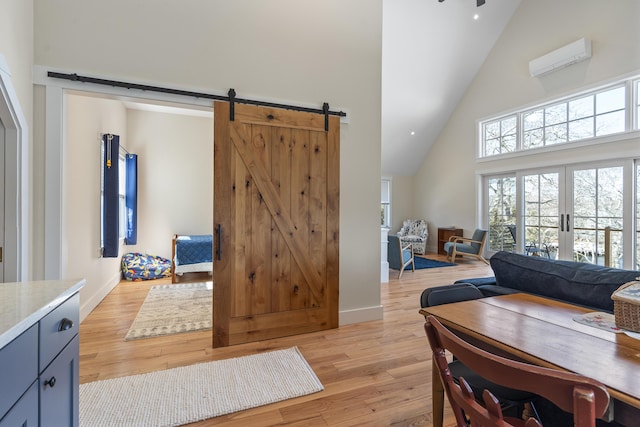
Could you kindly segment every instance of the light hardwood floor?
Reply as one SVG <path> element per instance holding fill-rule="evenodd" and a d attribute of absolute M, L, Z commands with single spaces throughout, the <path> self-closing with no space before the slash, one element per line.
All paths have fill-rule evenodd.
<path fill-rule="evenodd" d="M 460 260 L 458 266 L 405 272 L 399 281 L 397 271 L 390 269 L 390 281 L 381 285 L 381 302 L 384 308 L 384 319 L 345 326 L 332 330 L 217 349 L 213 349 L 211 331 L 196 332 L 125 342 L 124 337 L 150 287 L 171 280 L 120 283 L 80 325 L 80 383 L 129 375 L 297 346 L 326 388 L 322 392 L 191 424 L 191 426 L 266 426 L 279 425 L 304 426 L 431 426 L 431 356 L 423 329 L 424 319 L 418 314 L 420 293 L 427 287 L 449 284 L 458 279 L 493 275 L 490 268 L 477 260 Z M 445 413 L 445 426 L 451 426 L 455 423 L 450 413 Z M 445 261 L 444 257 L 429 253 L 427 257 Z M 171 387 L 171 384 L 159 384 L 158 387 Z"/>

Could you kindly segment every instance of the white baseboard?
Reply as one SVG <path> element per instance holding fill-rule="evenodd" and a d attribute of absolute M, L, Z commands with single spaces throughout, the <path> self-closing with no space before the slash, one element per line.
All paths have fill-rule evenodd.
<path fill-rule="evenodd" d="M 119 271 L 111 280 L 106 283 L 86 301 L 81 305 L 80 310 L 80 319 L 81 323 L 87 315 L 88 316 L 109 293 L 117 286 L 121 279 L 121 275 Z"/>
<path fill-rule="evenodd" d="M 360 309 L 340 311 L 339 316 L 339 325 L 342 326 L 350 324 L 359 323 L 374 320 L 383 320 L 383 308 L 380 304 L 380 306 L 368 307 Z"/>

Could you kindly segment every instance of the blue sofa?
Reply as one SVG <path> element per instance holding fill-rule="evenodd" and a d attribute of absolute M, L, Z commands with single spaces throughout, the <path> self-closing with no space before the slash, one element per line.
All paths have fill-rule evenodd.
<path fill-rule="evenodd" d="M 518 292 L 525 292 L 575 304 L 599 311 L 613 312 L 613 302 L 611 298 L 612 293 L 622 284 L 634 280 L 640 275 L 640 271 L 625 270 L 569 261 L 550 260 L 542 257 L 530 256 L 505 252 L 499 252 L 490 257 L 490 264 L 494 273 L 494 277 L 488 277 L 459 280 L 455 283 L 471 283 L 478 287 L 485 296 L 503 295 Z"/>

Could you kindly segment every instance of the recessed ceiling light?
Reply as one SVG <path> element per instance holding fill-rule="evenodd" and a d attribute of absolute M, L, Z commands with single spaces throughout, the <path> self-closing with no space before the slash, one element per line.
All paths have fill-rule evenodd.
<path fill-rule="evenodd" d="M 415 133 L 414 131 L 411 131 L 411 134 L 412 136 L 416 134 Z"/>
<path fill-rule="evenodd" d="M 474 14 L 473 18 L 474 20 L 478 20 L 479 18 L 479 14 Z"/>

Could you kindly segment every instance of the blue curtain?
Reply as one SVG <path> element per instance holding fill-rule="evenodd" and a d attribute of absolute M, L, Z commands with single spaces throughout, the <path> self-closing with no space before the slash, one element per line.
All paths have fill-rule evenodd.
<path fill-rule="evenodd" d="M 138 156 L 135 154 L 127 154 L 126 158 L 126 187 L 125 208 L 126 220 L 125 243 L 127 245 L 135 245 L 137 242 L 137 160 Z"/>
<path fill-rule="evenodd" d="M 119 140 L 119 136 L 111 134 L 103 134 L 104 151 L 103 178 L 104 187 L 103 196 L 103 231 L 102 236 L 103 242 L 102 257 L 117 257 L 119 246 Z"/>

